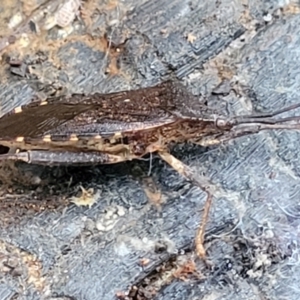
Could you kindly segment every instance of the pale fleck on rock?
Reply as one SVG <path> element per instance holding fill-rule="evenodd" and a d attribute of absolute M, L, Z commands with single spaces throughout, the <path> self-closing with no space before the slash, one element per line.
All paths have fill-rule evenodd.
<path fill-rule="evenodd" d="M 262 267 L 268 267 L 270 266 L 272 262 L 270 258 L 267 254 L 259 253 L 257 257 L 257 261 L 254 263 L 253 268 L 255 270 L 257 270 L 261 268 Z"/>
<path fill-rule="evenodd" d="M 118 216 L 124 216 L 126 213 L 125 208 L 121 206 L 117 206 L 117 212 Z"/>
<path fill-rule="evenodd" d="M 100 220 L 96 222 L 96 227 L 98 231 L 108 232 L 109 231 L 113 229 L 117 222 L 117 220 Z"/>
<path fill-rule="evenodd" d="M 91 188 L 87 190 L 80 186 L 82 193 L 80 197 L 73 196 L 71 199 L 71 202 L 78 206 L 87 206 L 90 208 L 96 203 L 98 198 L 100 194 L 99 190 L 95 193 L 93 188 Z"/>
<path fill-rule="evenodd" d="M 247 275 L 251 278 L 261 278 L 262 276 L 262 270 L 254 271 L 252 269 L 247 271 Z"/>
<path fill-rule="evenodd" d="M 69 26 L 62 28 L 64 29 L 59 29 L 58 32 L 58 37 L 63 39 L 64 38 L 65 38 L 73 32 L 74 28 L 72 25 L 69 25 Z"/>
<path fill-rule="evenodd" d="M 121 216 L 122 218 L 126 213 L 126 209 L 120 206 L 112 206 L 114 207 L 109 207 L 106 211 L 96 222 L 96 227 L 98 231 L 101 231 L 106 232 L 112 230 L 119 220 Z"/>
<path fill-rule="evenodd" d="M 197 37 L 195 36 L 191 33 L 190 32 L 187 36 L 187 41 L 191 43 L 192 44 L 196 41 Z"/>
<path fill-rule="evenodd" d="M 273 18 L 271 14 L 269 13 L 265 15 L 264 14 L 263 18 L 265 22 L 271 22 Z"/>
<path fill-rule="evenodd" d="M 30 41 L 29 36 L 25 33 L 23 33 L 19 39 L 18 44 L 19 47 L 22 48 L 26 48 L 30 43 Z"/>
<path fill-rule="evenodd" d="M 150 263 L 150 259 L 146 258 L 143 258 L 139 260 L 139 265 L 143 267 L 148 265 Z"/>
<path fill-rule="evenodd" d="M 52 15 L 48 17 L 43 27 L 44 29 L 48 30 L 52 28 L 57 25 L 63 28 L 68 26 L 73 22 L 75 18 L 79 13 L 79 9 L 81 5 L 81 0 L 69 0 L 59 6 L 56 12 Z"/>
<path fill-rule="evenodd" d="M 23 17 L 21 12 L 19 12 L 17 13 L 11 17 L 8 23 L 8 28 L 13 29 L 17 27 L 23 20 Z"/>

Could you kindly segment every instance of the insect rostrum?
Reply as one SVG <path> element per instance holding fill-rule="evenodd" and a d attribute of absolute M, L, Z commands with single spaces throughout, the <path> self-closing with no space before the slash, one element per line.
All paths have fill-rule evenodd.
<path fill-rule="evenodd" d="M 299 117 L 276 118 L 278 114 L 298 108 L 300 104 L 288 107 L 274 113 L 243 116 L 237 116 L 229 117 L 209 108 L 201 103 L 198 98 L 189 93 L 185 87 L 176 81 L 167 81 L 156 86 L 142 89 L 108 94 L 95 94 L 87 96 L 77 94 L 69 97 L 63 97 L 51 98 L 46 101 L 36 102 L 15 109 L 0 119 L 0 145 L 9 147 L 11 151 L 0 156 L 0 160 L 20 160 L 30 163 L 49 165 L 71 165 L 106 164 L 138 159 L 149 153 L 156 152 L 177 171 L 209 194 L 204 215 L 196 240 L 197 254 L 203 257 L 205 253 L 203 245 L 204 228 L 208 215 L 212 194 L 209 181 L 194 174 L 191 169 L 169 153 L 168 148 L 171 143 L 180 143 L 189 142 L 205 146 L 216 144 L 241 136 L 269 129 L 300 129 Z"/>

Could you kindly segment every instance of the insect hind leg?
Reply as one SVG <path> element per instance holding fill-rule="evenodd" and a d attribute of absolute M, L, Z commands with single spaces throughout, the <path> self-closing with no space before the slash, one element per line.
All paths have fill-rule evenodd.
<path fill-rule="evenodd" d="M 65 166 L 72 165 L 72 166 L 76 165 L 80 166 L 98 164 L 111 164 L 126 161 L 130 159 L 125 156 L 121 156 L 108 154 L 99 152 L 80 152 L 58 151 L 30 150 L 27 150 L 29 151 L 14 153 L 9 153 L 0 155 L 0 161 L 23 161 L 27 163 L 40 165 L 53 166 L 59 166 L 63 165 Z"/>
<path fill-rule="evenodd" d="M 172 167 L 180 174 L 190 181 L 194 185 L 199 187 L 199 188 L 207 193 L 207 196 L 205 204 L 201 223 L 197 232 L 195 240 L 196 253 L 201 259 L 206 259 L 206 253 L 204 245 L 204 238 L 206 226 L 208 219 L 210 209 L 212 202 L 212 195 L 215 189 L 216 189 L 214 185 L 210 183 L 208 179 L 202 176 L 195 175 L 192 169 L 176 158 L 172 155 L 165 151 L 159 151 L 158 153 L 162 159 L 168 163 Z"/>

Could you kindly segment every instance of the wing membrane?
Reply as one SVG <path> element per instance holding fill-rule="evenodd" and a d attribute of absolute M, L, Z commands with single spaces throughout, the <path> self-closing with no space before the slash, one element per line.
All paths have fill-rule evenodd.
<path fill-rule="evenodd" d="M 104 127 L 108 125 L 107 119 L 124 124 L 135 123 L 134 127 L 140 122 L 156 123 L 159 118 L 164 119 L 170 115 L 170 112 L 176 108 L 173 102 L 174 90 L 174 84 L 169 81 L 153 87 L 143 89 L 107 94 L 95 94 L 90 96 L 78 95 L 48 99 L 44 105 L 36 102 L 23 106 L 18 112 L 5 114 L 0 120 L 0 138 L 15 138 L 20 136 L 31 137 L 38 137 L 58 129 L 70 131 L 80 128 L 85 131 L 89 125 L 90 130 L 96 124 L 106 124 Z"/>
<path fill-rule="evenodd" d="M 32 137 L 41 135 L 44 132 L 59 126 L 72 119 L 76 116 L 83 112 L 87 111 L 91 107 L 84 105 L 79 105 L 75 106 L 73 105 L 60 104 L 56 105 L 49 105 L 32 107 L 25 110 L 19 113 L 16 113 L 3 116 L 0 120 L 0 137 L 5 137 L 14 138 L 20 136 L 25 136 Z"/>

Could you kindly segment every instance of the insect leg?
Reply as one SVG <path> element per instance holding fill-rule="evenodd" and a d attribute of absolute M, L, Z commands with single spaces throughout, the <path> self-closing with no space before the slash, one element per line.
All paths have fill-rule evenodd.
<path fill-rule="evenodd" d="M 40 165 L 54 166 L 57 165 L 80 165 L 103 164 L 109 164 L 116 163 L 128 160 L 128 158 L 126 157 L 114 155 L 98 152 L 80 152 L 58 151 L 50 151 L 34 150 L 30 150 L 25 152 L 20 152 L 12 154 L 11 153 L 0 155 L 0 161 L 4 160 L 23 161 L 29 163 Z"/>
<path fill-rule="evenodd" d="M 216 136 L 210 136 L 202 138 L 199 142 L 195 143 L 205 147 L 207 147 L 217 145 L 228 141 L 234 139 L 244 136 L 249 135 L 255 134 L 265 129 L 273 129 L 271 128 L 266 128 L 265 126 L 261 125 L 256 125 L 250 126 L 252 125 L 248 126 L 243 126 L 239 128 L 234 129 L 228 132 L 225 132 Z"/>
<path fill-rule="evenodd" d="M 163 160 L 164 160 L 180 174 L 189 180 L 193 184 L 197 186 L 201 189 L 207 193 L 207 198 L 205 203 L 203 215 L 201 224 L 197 232 L 195 240 L 196 250 L 196 254 L 201 258 L 205 259 L 206 255 L 204 245 L 204 238 L 205 230 L 208 219 L 210 209 L 212 201 L 212 195 L 215 189 L 216 189 L 214 185 L 210 183 L 208 179 L 202 176 L 201 177 L 195 174 L 194 173 L 191 168 L 190 168 L 172 155 L 165 151 L 159 151 L 158 153 Z"/>

